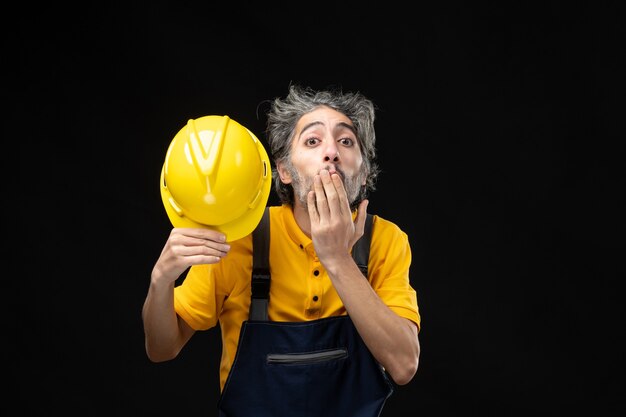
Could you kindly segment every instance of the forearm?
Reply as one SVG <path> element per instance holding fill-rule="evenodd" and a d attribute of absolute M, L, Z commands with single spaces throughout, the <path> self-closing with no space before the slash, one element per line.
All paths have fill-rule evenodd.
<path fill-rule="evenodd" d="M 155 362 L 159 362 L 174 359 L 184 344 L 181 331 L 179 325 L 179 319 L 174 308 L 174 283 L 159 284 L 152 280 L 143 308 L 142 315 L 144 328 L 146 353 L 150 359 Z"/>
<path fill-rule="evenodd" d="M 335 288 L 342 300 L 354 324 L 366 345 L 376 359 L 386 370 L 398 385 L 402 385 L 408 383 L 416 373 L 420 354 L 419 343 L 416 325 L 409 320 L 399 316 L 386 305 L 375 292 L 351 259 L 346 259 L 327 270 Z"/>

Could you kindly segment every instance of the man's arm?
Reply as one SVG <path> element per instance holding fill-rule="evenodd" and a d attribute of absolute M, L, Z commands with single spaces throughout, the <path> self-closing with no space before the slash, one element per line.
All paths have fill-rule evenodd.
<path fill-rule="evenodd" d="M 308 207 L 311 224 L 311 234 L 318 257 L 326 269 L 335 288 L 363 340 L 373 355 L 397 384 L 403 385 L 411 381 L 417 370 L 420 356 L 420 346 L 416 324 L 398 315 L 389 308 L 374 291 L 367 280 L 364 280 L 361 272 L 350 254 L 350 250 L 354 244 L 363 234 L 368 200 L 363 201 L 359 207 L 356 222 L 352 221 L 352 216 L 344 187 L 340 177 L 336 174 L 331 175 L 324 170 L 314 179 L 314 190 L 308 194 Z"/>
<path fill-rule="evenodd" d="M 417 327 L 414 322 L 399 316 L 388 307 L 374 291 L 350 256 L 328 260 L 324 265 L 338 294 L 363 340 L 372 354 L 385 369 L 397 384 L 403 385 L 411 381 L 417 370 L 419 361 L 420 349 Z"/>
<path fill-rule="evenodd" d="M 176 279 L 192 265 L 217 263 L 224 257 L 231 247 L 225 243 L 225 236 L 218 232 L 206 229 L 196 229 L 174 228 L 171 233 L 152 271 L 149 289 L 142 310 L 142 316 L 144 327 L 146 353 L 153 362 L 161 362 L 175 358 L 195 332 L 189 325 L 176 314 L 174 306 L 174 289 Z"/>

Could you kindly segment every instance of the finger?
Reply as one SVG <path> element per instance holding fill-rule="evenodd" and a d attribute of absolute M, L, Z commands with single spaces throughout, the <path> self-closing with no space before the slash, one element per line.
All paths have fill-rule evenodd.
<path fill-rule="evenodd" d="M 358 237 L 361 237 L 364 233 L 365 222 L 367 214 L 368 200 L 362 200 L 357 210 L 357 215 L 355 221 L 355 230 Z"/>
<path fill-rule="evenodd" d="M 181 256 L 187 257 L 202 256 L 212 256 L 221 258 L 227 255 L 228 250 L 222 250 L 222 248 L 214 247 L 203 245 L 197 245 L 195 246 L 179 246 L 175 248 L 176 255 Z"/>
<path fill-rule="evenodd" d="M 330 214 L 326 191 L 322 179 L 322 174 L 321 174 L 315 176 L 313 185 L 313 189 L 315 193 L 315 203 L 320 221 L 326 220 Z"/>
<path fill-rule="evenodd" d="M 311 224 L 318 223 L 319 223 L 319 216 L 317 207 L 316 202 L 316 192 L 312 190 L 308 192 L 307 197 L 307 205 Z"/>
<path fill-rule="evenodd" d="M 327 170 L 321 170 L 320 175 L 327 201 L 328 208 L 329 206 L 330 215 L 336 215 L 341 214 L 340 199 L 339 194 L 334 181 L 330 174 Z M 341 178 L 339 176 L 339 182 L 341 182 Z M 338 176 L 337 174 L 333 174 L 334 176 Z"/>
<path fill-rule="evenodd" d="M 206 228 L 176 228 L 172 231 L 186 236 L 197 238 L 211 240 L 217 242 L 226 242 L 226 235 L 218 231 Z"/>
<path fill-rule="evenodd" d="M 172 246 L 193 248 L 204 247 L 220 252 L 228 252 L 230 248 L 229 244 L 213 240 L 208 237 L 219 237 L 224 235 L 220 233 L 212 231 L 211 233 L 201 233 L 201 229 L 176 229 L 173 230 L 169 239 Z M 200 233 L 192 232 L 196 230 Z M 203 235 L 205 237 L 196 237 Z"/>
<path fill-rule="evenodd" d="M 191 256 L 186 258 L 186 260 L 189 266 L 196 265 L 202 265 L 213 264 L 217 263 L 221 261 L 222 257 L 218 256 L 197 255 L 195 256 Z"/>
<path fill-rule="evenodd" d="M 331 177 L 335 190 L 337 197 L 337 205 L 339 214 L 351 214 L 350 205 L 348 198 L 347 193 L 345 189 L 344 184 L 340 175 L 335 172 Z"/>

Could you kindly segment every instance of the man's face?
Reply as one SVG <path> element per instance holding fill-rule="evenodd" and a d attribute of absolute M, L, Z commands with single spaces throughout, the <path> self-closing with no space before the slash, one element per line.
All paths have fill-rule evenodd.
<path fill-rule="evenodd" d="M 291 147 L 291 158 L 290 162 L 277 166 L 282 183 L 291 184 L 294 190 L 296 203 L 307 207 L 307 194 L 312 189 L 314 177 L 323 169 L 327 169 L 330 173 L 337 172 L 343 180 L 349 203 L 354 202 L 359 196 L 361 188 L 365 183 L 365 175 L 362 171 L 362 157 L 352 122 L 347 116 L 328 107 L 321 107 L 301 117 L 296 126 L 294 137 Z"/>

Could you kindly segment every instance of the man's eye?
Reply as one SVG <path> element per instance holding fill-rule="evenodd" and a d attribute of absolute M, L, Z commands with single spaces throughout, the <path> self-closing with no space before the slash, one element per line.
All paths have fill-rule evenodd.
<path fill-rule="evenodd" d="M 340 143 L 345 146 L 349 146 L 353 145 L 354 142 L 353 139 L 349 138 L 342 138 L 341 140 L 340 138 Z"/>
<path fill-rule="evenodd" d="M 314 145 L 318 142 L 317 138 L 308 138 L 310 139 L 306 139 L 305 144 L 308 145 Z"/>

